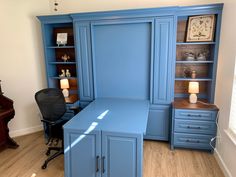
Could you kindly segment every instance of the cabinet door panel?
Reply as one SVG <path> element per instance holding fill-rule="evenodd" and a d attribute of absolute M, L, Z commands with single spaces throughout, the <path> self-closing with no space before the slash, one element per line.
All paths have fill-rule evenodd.
<path fill-rule="evenodd" d="M 147 127 L 146 134 L 144 137 L 145 139 L 162 140 L 168 140 L 169 136 L 169 106 L 156 106 L 155 108 L 151 108 L 149 114 Z"/>
<path fill-rule="evenodd" d="M 141 177 L 142 171 L 142 159 L 141 161 L 142 155 L 142 150 L 141 148 L 143 143 L 141 137 L 136 137 L 132 135 L 128 136 L 130 135 L 123 136 L 119 134 L 115 135 L 114 133 L 106 133 L 108 132 L 102 134 L 102 153 L 104 158 L 105 156 L 104 162 L 104 166 L 105 170 L 102 174 L 103 177 Z"/>
<path fill-rule="evenodd" d="M 174 67 L 173 44 L 173 35 L 174 37 L 173 28 L 173 18 L 171 17 L 167 17 L 163 18 L 159 18 L 155 20 L 155 49 L 153 75 L 153 90 L 152 103 L 155 104 L 170 104 L 173 97 L 173 88 L 174 72 L 173 65 Z"/>
<path fill-rule="evenodd" d="M 78 64 L 78 68 L 77 68 L 79 75 L 79 81 L 80 89 L 79 87 L 80 96 L 80 100 L 85 101 L 89 101 L 93 100 L 93 87 L 92 68 L 91 48 L 90 25 L 91 24 L 87 23 L 76 22 L 75 24 L 75 28 L 76 46 L 76 53 L 77 57 L 76 57 Z"/>
<path fill-rule="evenodd" d="M 96 160 L 98 156 L 100 160 L 101 146 L 101 138 L 99 134 L 100 133 L 94 134 L 86 134 L 86 135 L 82 133 L 70 133 L 65 135 L 65 151 L 64 149 L 65 155 L 65 176 L 70 177 L 100 177 L 101 175 L 100 171 L 97 171 L 97 167 L 100 163 Z"/>

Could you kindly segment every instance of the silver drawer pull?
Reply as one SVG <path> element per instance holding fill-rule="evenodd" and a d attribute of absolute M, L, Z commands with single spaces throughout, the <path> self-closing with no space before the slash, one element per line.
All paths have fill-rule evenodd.
<path fill-rule="evenodd" d="M 192 117 L 202 117 L 202 115 L 198 114 L 187 114 L 187 116 Z"/>
<path fill-rule="evenodd" d="M 187 139 L 186 142 L 195 143 L 200 143 L 200 141 L 198 140 L 191 140 Z"/>
<path fill-rule="evenodd" d="M 187 126 L 187 128 L 192 129 L 201 129 L 201 127 L 197 126 Z"/>

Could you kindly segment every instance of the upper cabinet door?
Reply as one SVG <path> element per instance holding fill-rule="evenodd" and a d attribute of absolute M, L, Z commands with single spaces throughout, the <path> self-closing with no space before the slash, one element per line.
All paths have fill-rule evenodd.
<path fill-rule="evenodd" d="M 152 103 L 155 104 L 170 104 L 173 98 L 173 93 L 174 63 L 174 57 L 173 48 L 175 39 L 174 30 L 174 17 L 162 17 L 160 18 L 156 18 L 155 21 L 155 37 L 154 50 L 153 75 L 153 82 L 152 99 Z"/>
<path fill-rule="evenodd" d="M 82 101 L 92 101 L 94 97 L 93 94 L 93 87 L 92 68 L 91 45 L 90 26 L 89 22 L 84 23 L 80 22 L 75 22 L 74 25 L 75 37 L 76 43 L 75 41 L 76 47 L 76 57 L 78 65 L 77 69 L 79 74 L 79 81 L 80 89 L 79 87 L 80 99 Z"/>

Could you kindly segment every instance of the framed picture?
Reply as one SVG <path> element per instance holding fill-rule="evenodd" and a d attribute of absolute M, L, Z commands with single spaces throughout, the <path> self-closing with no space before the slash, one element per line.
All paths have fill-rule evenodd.
<path fill-rule="evenodd" d="M 57 33 L 57 37 L 56 42 L 58 46 L 61 45 L 66 45 L 67 44 L 67 40 L 68 34 L 66 33 Z"/>
<path fill-rule="evenodd" d="M 187 32 L 186 42 L 210 42 L 214 40 L 215 21 L 215 15 L 203 15 L 201 16 L 195 16 L 189 17 L 188 21 L 188 25 Z"/>

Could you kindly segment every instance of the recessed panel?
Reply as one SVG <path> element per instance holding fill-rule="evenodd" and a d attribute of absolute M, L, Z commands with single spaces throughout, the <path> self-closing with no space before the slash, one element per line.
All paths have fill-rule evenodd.
<path fill-rule="evenodd" d="M 151 52 L 151 23 L 147 22 L 143 22 L 139 23 L 132 23 L 114 24 L 94 25 L 92 30 L 93 40 L 93 59 L 94 71 L 95 91 L 96 97 L 115 97 L 122 98 L 145 99 L 149 99 L 149 92 Z"/>

